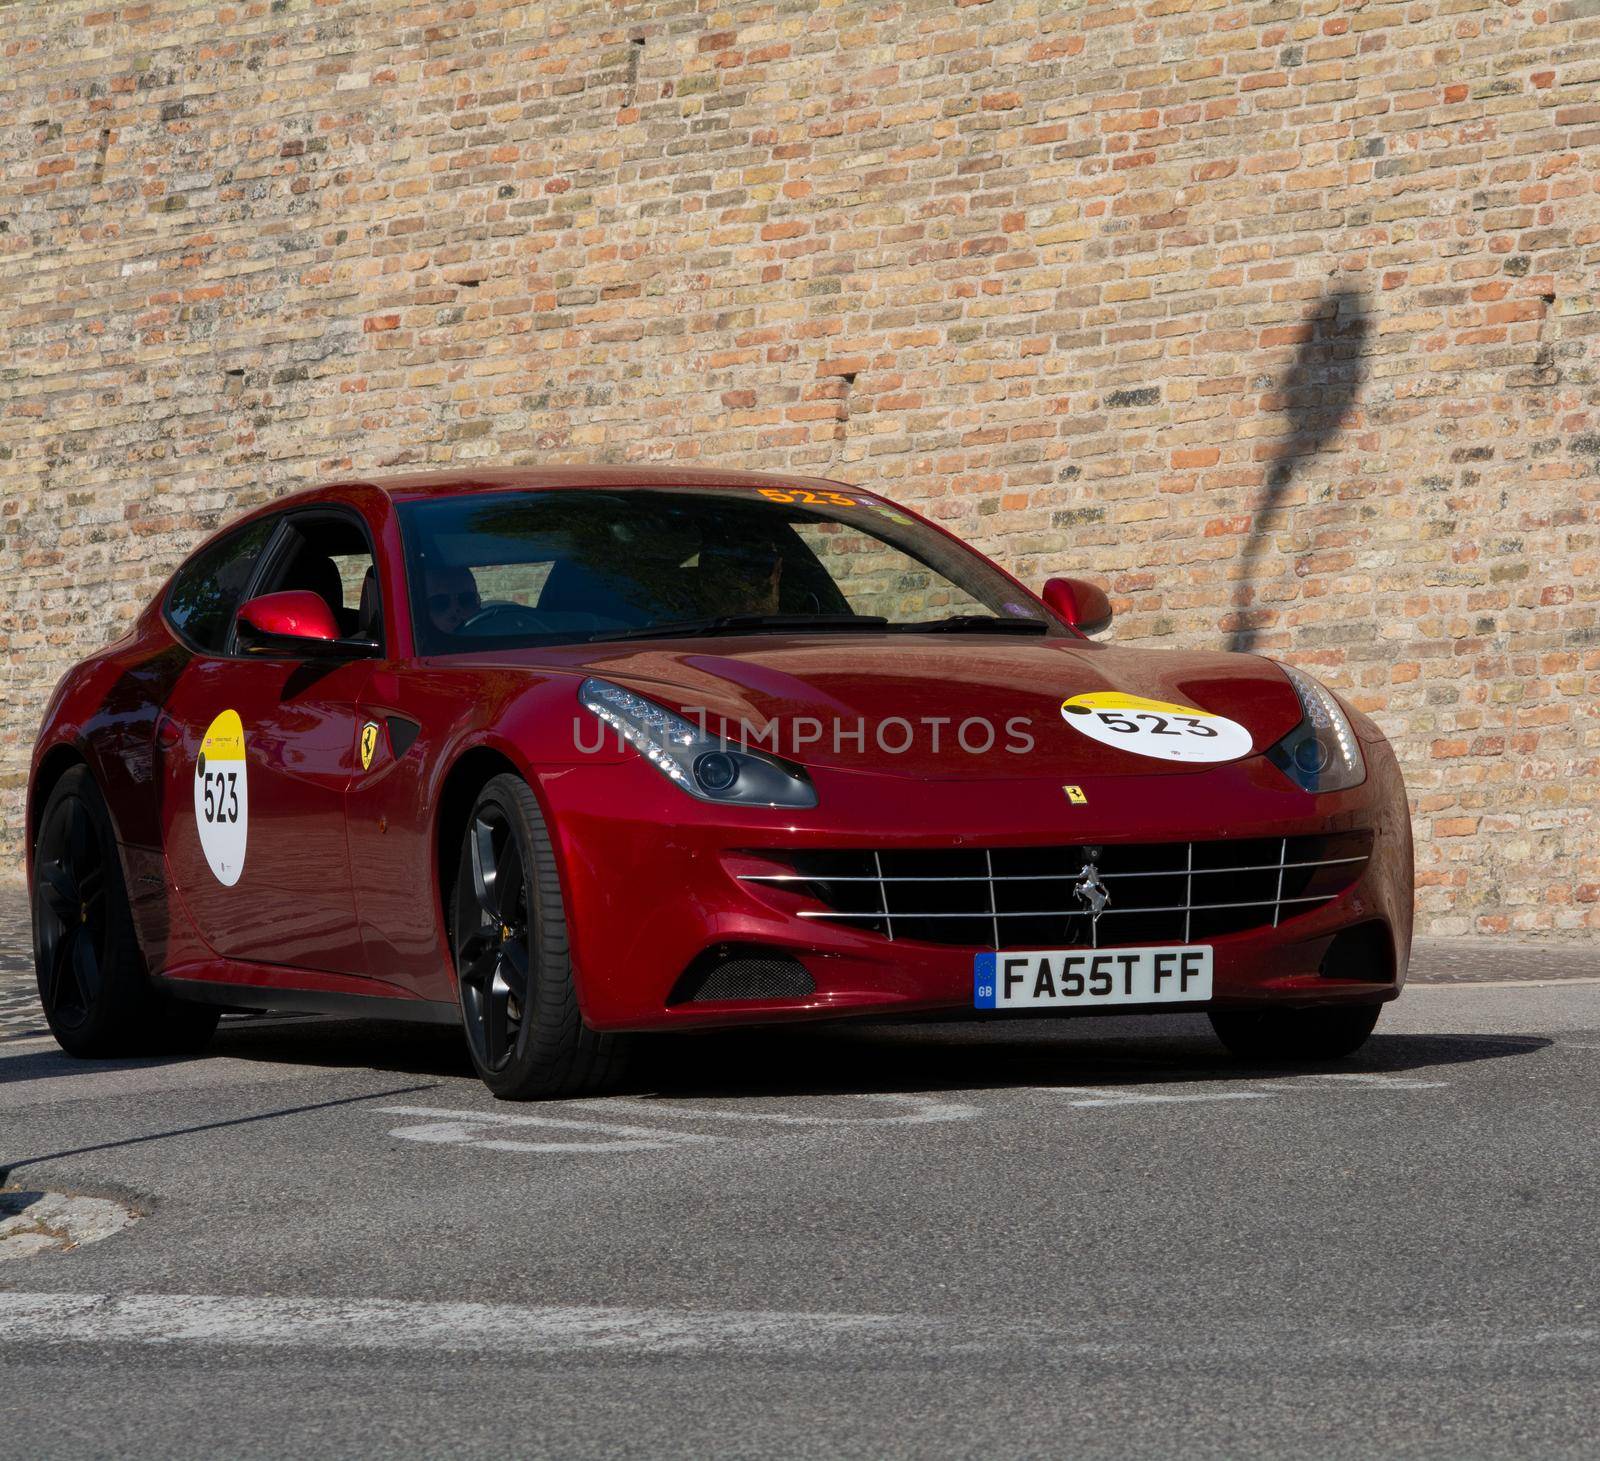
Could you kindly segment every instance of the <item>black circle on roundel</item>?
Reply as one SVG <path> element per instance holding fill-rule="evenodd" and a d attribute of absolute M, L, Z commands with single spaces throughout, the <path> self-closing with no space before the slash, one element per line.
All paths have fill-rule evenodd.
<path fill-rule="evenodd" d="M 205 771 L 206 759 L 203 750 L 198 756 L 197 761 L 197 775 L 203 776 Z"/>
<path fill-rule="evenodd" d="M 1087 715 L 1091 713 L 1089 707 L 1081 705 L 1066 704 L 1062 707 L 1068 713 L 1080 715 Z"/>

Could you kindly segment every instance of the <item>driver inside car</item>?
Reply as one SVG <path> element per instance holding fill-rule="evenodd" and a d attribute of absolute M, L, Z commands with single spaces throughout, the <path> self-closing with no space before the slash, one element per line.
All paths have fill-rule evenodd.
<path fill-rule="evenodd" d="M 427 607 L 433 625 L 442 632 L 455 633 L 481 610 L 482 602 L 475 578 L 467 566 L 428 568 L 426 576 Z"/>
<path fill-rule="evenodd" d="M 745 541 L 703 546 L 699 556 L 699 572 L 704 612 L 714 615 L 775 614 L 779 612 L 783 559 L 776 544 Z"/>

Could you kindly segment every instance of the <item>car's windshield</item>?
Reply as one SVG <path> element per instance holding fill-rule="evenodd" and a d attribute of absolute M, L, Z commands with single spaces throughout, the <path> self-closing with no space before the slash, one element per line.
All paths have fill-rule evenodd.
<path fill-rule="evenodd" d="M 404 502 L 399 507 L 418 652 L 433 655 L 608 639 L 743 632 L 957 631 L 1038 634 L 1062 631 L 981 556 L 877 499 L 848 492 L 801 489 L 638 488 L 619 491 L 575 490 L 479 494 Z"/>

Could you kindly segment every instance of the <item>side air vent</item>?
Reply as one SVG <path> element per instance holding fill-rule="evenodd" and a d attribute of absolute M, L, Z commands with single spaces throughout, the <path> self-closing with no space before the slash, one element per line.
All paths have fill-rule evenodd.
<path fill-rule="evenodd" d="M 421 729 L 420 724 L 407 718 L 396 715 L 388 715 L 386 719 L 390 743 L 396 760 L 403 757 L 415 741 Z"/>
<path fill-rule="evenodd" d="M 759 1000 L 796 1000 L 810 998 L 815 992 L 814 980 L 802 964 L 790 956 L 769 949 L 720 945 L 698 958 L 679 981 L 667 1003 L 672 1004 Z"/>
<path fill-rule="evenodd" d="M 1373 921 L 1346 928 L 1335 936 L 1323 957 L 1319 971 L 1323 978 L 1354 980 L 1365 982 L 1393 982 L 1395 978 L 1395 960 L 1392 939 L 1385 925 L 1380 922 Z"/>

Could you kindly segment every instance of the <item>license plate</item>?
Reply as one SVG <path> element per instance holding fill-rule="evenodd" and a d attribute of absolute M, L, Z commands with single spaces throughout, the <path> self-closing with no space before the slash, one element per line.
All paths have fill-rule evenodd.
<path fill-rule="evenodd" d="M 1212 993 L 1212 950 L 1209 946 L 1125 948 L 1109 950 L 1015 951 L 976 954 L 974 970 L 974 1003 L 978 1009 L 1075 1008 L 1208 1001 Z"/>

